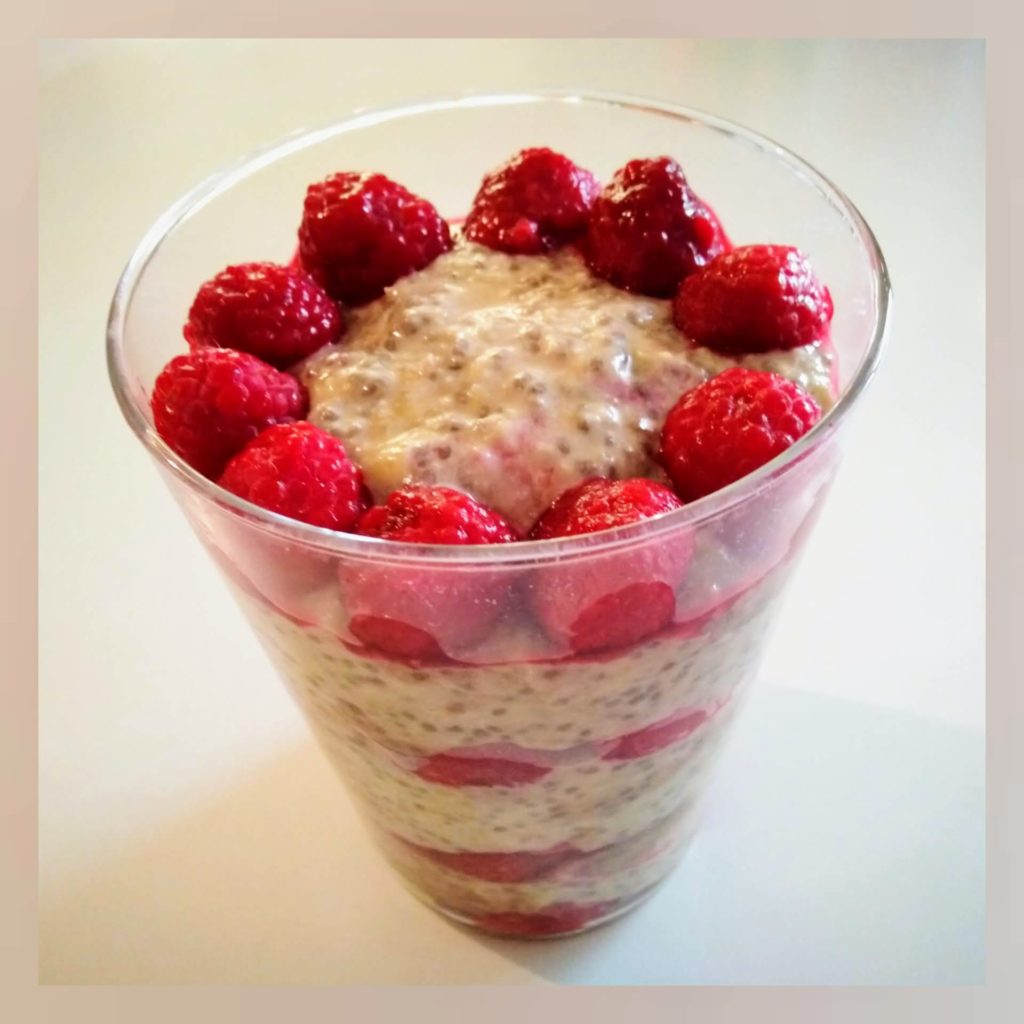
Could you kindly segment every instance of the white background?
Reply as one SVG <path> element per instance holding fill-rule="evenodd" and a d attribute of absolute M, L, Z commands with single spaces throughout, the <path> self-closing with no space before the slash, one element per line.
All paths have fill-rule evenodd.
<path fill-rule="evenodd" d="M 79 983 L 828 983 L 978 983 L 984 971 L 984 47 L 978 42 L 411 41 L 51 42 L 41 56 L 40 177 L 40 980 Z M 546 87 L 603 89 L 671 99 L 745 123 L 795 150 L 839 184 L 872 224 L 889 262 L 897 300 L 888 354 L 848 436 L 846 461 L 780 616 L 755 694 L 720 770 L 706 828 L 683 866 L 653 900 L 617 924 L 578 939 L 535 945 L 480 940 L 446 923 L 408 897 L 371 850 L 344 794 L 141 448 L 120 419 L 105 376 L 102 330 L 115 278 L 150 221 L 194 182 L 257 145 L 349 111 L 439 92 Z"/>

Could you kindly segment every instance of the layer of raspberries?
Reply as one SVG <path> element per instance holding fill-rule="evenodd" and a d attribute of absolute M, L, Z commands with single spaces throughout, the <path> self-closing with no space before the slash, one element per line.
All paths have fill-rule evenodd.
<path fill-rule="evenodd" d="M 494 249 L 510 253 L 529 254 L 548 251 L 583 234 L 587 229 L 591 209 L 600 191 L 599 183 L 592 173 L 579 167 L 566 157 L 546 148 L 532 148 L 520 152 L 505 164 L 486 176 L 474 199 L 464 226 L 464 234 L 469 239 Z"/>
<path fill-rule="evenodd" d="M 344 344 L 347 310 L 374 300 L 402 278 L 431 264 L 454 245 L 450 226 L 433 205 L 382 174 L 344 171 L 308 186 L 298 228 L 298 248 L 288 263 L 248 262 L 226 267 L 199 287 L 183 329 L 189 351 L 170 360 L 156 380 L 150 400 L 154 425 L 163 442 L 195 470 L 252 504 L 314 526 L 394 542 L 441 545 L 511 544 L 522 540 L 551 540 L 622 527 L 665 514 L 728 485 L 775 458 L 816 424 L 822 410 L 801 386 L 773 373 L 733 367 L 680 396 L 665 420 L 655 455 L 672 487 L 647 479 L 583 481 L 559 497 L 523 538 L 498 512 L 449 487 L 408 484 L 376 506 L 341 440 L 305 421 L 309 399 L 297 375 L 302 361 L 328 344 Z M 801 251 L 786 245 L 732 245 L 717 215 L 693 190 L 678 162 L 666 157 L 631 160 L 602 187 L 593 173 L 547 147 L 521 151 L 483 178 L 462 229 L 468 241 L 520 258 L 574 246 L 593 274 L 622 289 L 669 300 L 682 345 L 702 346 L 735 356 L 828 343 L 833 300 Z M 623 556 L 600 571 L 548 574 L 532 591 L 533 614 L 549 634 L 579 653 L 631 642 L 664 626 L 675 612 L 675 594 L 692 557 L 692 538 L 687 535 L 652 556 Z M 452 620 L 462 635 L 483 636 L 497 621 L 507 581 L 478 574 L 475 582 L 434 574 L 427 586 L 376 566 L 342 575 L 353 613 L 353 632 L 366 643 L 408 658 L 444 657 Z M 491 772 L 513 786 L 518 768 L 479 763 L 425 765 L 439 780 L 466 785 L 467 774 Z"/>

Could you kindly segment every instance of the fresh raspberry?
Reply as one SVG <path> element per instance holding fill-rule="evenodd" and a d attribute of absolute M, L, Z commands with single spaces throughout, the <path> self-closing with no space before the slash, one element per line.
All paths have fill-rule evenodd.
<path fill-rule="evenodd" d="M 497 250 L 517 254 L 535 254 L 551 250 L 581 234 L 586 228 L 590 209 L 600 190 L 599 182 L 590 172 L 579 167 L 566 157 L 547 148 L 524 149 L 485 177 L 465 222 L 464 233 L 468 239 Z"/>
<path fill-rule="evenodd" d="M 376 564 L 350 563 L 342 568 L 342 582 L 350 614 L 349 631 L 364 644 L 406 660 L 431 661 L 463 647 L 470 647 L 485 638 L 502 611 L 513 580 L 499 571 L 468 570 L 440 565 L 418 567 L 383 561 Z M 369 510 L 357 525 L 359 534 L 408 543 L 472 545 L 508 543 L 519 539 L 519 535 L 502 516 L 463 493 L 450 488 L 410 485 L 392 493 L 384 504 Z"/>
<path fill-rule="evenodd" d="M 306 357 L 324 345 L 336 341 L 341 331 L 341 321 L 337 305 L 315 281 L 304 272 L 276 264 L 263 262 L 230 266 L 202 285 L 190 309 L 185 335 L 192 349 L 207 347 L 231 348 L 250 353 L 279 368 L 284 368 Z"/>
<path fill-rule="evenodd" d="M 598 197 L 591 211 L 589 228 L 581 246 L 591 271 L 623 289 L 663 298 L 673 297 L 682 281 L 731 245 L 714 212 L 691 190 L 679 165 L 668 157 L 632 160 L 620 169 Z"/>
<path fill-rule="evenodd" d="M 558 563 L 535 570 L 530 594 L 534 612 L 551 637 L 579 653 L 627 645 L 660 630 L 672 619 L 675 608 L 675 591 L 685 574 L 694 546 L 690 532 L 683 532 L 626 550 Z M 540 540 L 577 535 L 628 525 L 683 506 L 669 488 L 648 479 L 615 481 L 592 477 L 562 494 L 534 525 L 530 539 Z"/>
<path fill-rule="evenodd" d="M 248 521 L 236 516 L 233 521 L 215 522 L 209 536 L 202 538 L 209 552 L 225 575 L 248 595 L 269 605 L 274 611 L 303 626 L 331 626 L 340 612 L 336 560 L 326 553 L 300 544 L 286 542 L 278 536 L 252 527 Z"/>
<path fill-rule="evenodd" d="M 478 545 L 509 542 L 519 539 L 517 532 L 501 515 L 461 492 L 448 487 L 411 485 L 391 493 L 384 504 L 368 510 L 359 523 L 359 532 L 364 535 L 408 543 L 453 545 L 458 544 Z"/>
<path fill-rule="evenodd" d="M 748 245 L 721 254 L 682 282 L 672 307 L 675 324 L 695 343 L 725 353 L 754 353 L 793 348 L 819 341 L 826 336 L 834 307 L 828 288 L 819 281 L 802 253 L 794 247 L 770 245 Z"/>
<path fill-rule="evenodd" d="M 533 783 L 549 774 L 552 768 L 545 766 L 498 758 L 462 757 L 444 754 L 437 754 L 429 757 L 414 772 L 424 780 L 451 787 L 499 787 L 510 788 Z"/>
<path fill-rule="evenodd" d="M 699 636 L 717 627 L 718 621 L 738 600 L 762 585 L 767 573 L 779 560 L 777 552 L 769 548 L 762 528 L 758 526 L 749 548 L 745 543 L 740 551 L 734 543 L 731 536 L 737 528 L 743 530 L 739 519 L 763 523 L 770 518 L 772 509 L 765 509 L 760 495 L 747 506 L 735 506 L 723 514 L 714 524 L 699 531 L 691 564 L 684 584 L 679 593 L 674 631 L 679 636 Z"/>
<path fill-rule="evenodd" d="M 661 433 L 659 459 L 674 484 L 677 493 L 687 501 L 698 499 L 747 475 L 780 454 L 818 422 L 822 408 L 802 387 L 775 373 L 732 367 L 684 394 L 668 413 Z"/>
<path fill-rule="evenodd" d="M 404 613 L 404 608 L 392 607 L 401 604 L 397 593 L 394 600 L 366 602 L 373 611 L 360 611 L 368 579 L 378 574 L 365 570 L 357 572 L 342 567 L 342 578 L 350 595 L 349 605 L 355 609 L 348 626 L 353 635 L 366 646 L 409 662 L 437 662 L 446 660 L 447 654 L 433 634 L 394 616 Z M 377 604 L 387 604 L 388 615 L 375 614 Z M 411 571 L 408 577 L 412 582 L 417 576 Z M 394 577 L 398 570 L 394 570 L 387 575 Z M 419 612 L 420 608 L 415 606 L 413 613 Z"/>
<path fill-rule="evenodd" d="M 455 872 L 479 879 L 502 883 L 517 883 L 537 880 L 567 861 L 580 856 L 580 852 L 568 843 L 562 843 L 554 847 L 539 851 L 484 852 L 445 851 L 409 844 L 422 856 Z"/>
<path fill-rule="evenodd" d="M 586 904 L 564 903 L 551 904 L 535 912 L 496 912 L 478 917 L 475 922 L 482 929 L 507 935 L 535 936 L 559 934 L 578 930 L 609 913 L 619 905 L 620 901 L 613 900 L 599 903 Z"/>
<path fill-rule="evenodd" d="M 216 478 L 230 458 L 267 427 L 300 419 L 307 413 L 308 397 L 302 385 L 292 377 L 279 371 L 252 355 L 227 349 L 206 348 L 173 358 L 157 377 L 151 398 L 151 406 L 156 430 L 166 443 L 196 470 L 208 477 Z"/>
<path fill-rule="evenodd" d="M 627 525 L 681 507 L 681 502 L 668 488 L 654 481 L 642 478 L 614 481 L 599 477 L 592 477 L 562 493 L 538 520 L 531 532 L 531 539 L 541 540 L 585 534 Z"/>
<path fill-rule="evenodd" d="M 363 304 L 381 295 L 384 289 L 402 277 L 426 266 L 452 246 L 449 226 L 433 205 L 383 175 L 341 172 L 308 187 L 299 234 L 299 249 L 303 267 L 338 301 L 352 305 Z"/>
<path fill-rule="evenodd" d="M 646 728 L 621 736 L 610 745 L 602 755 L 602 760 L 631 760 L 650 755 L 687 737 L 710 718 L 712 713 L 704 709 L 698 709 L 683 715 L 676 715 L 669 719 L 654 723 Z"/>
<path fill-rule="evenodd" d="M 221 486 L 242 498 L 278 514 L 323 528 L 341 531 L 351 530 L 367 506 L 361 471 L 351 462 L 342 443 L 330 434 L 305 421 L 272 427 L 261 434 L 230 461 L 218 482 Z"/>

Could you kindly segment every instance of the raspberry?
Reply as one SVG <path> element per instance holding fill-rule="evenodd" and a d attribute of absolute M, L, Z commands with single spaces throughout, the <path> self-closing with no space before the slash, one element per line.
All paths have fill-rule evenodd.
<path fill-rule="evenodd" d="M 446 487 L 412 485 L 392 493 L 384 504 L 368 510 L 359 524 L 360 534 L 409 543 L 440 544 L 485 544 L 509 542 L 519 539 L 518 534 L 502 516 L 462 492 Z"/>
<path fill-rule="evenodd" d="M 681 507 L 681 501 L 667 488 L 651 480 L 640 478 L 616 481 L 595 476 L 566 491 L 544 512 L 531 531 L 531 539 L 539 540 L 585 534 L 630 524 Z"/>
<path fill-rule="evenodd" d="M 822 415 L 819 405 L 802 387 L 777 374 L 732 367 L 684 394 L 669 412 L 663 425 L 658 456 L 678 492 L 686 501 L 698 499 L 747 475 L 777 456 L 815 425 Z"/>
<path fill-rule="evenodd" d="M 712 716 L 705 709 L 699 709 L 684 715 L 674 717 L 666 721 L 657 722 L 641 730 L 621 736 L 602 755 L 602 760 L 630 760 L 647 756 L 687 737 Z"/>
<path fill-rule="evenodd" d="M 546 148 L 533 148 L 523 150 L 485 177 L 465 222 L 464 233 L 467 238 L 496 250 L 518 254 L 535 254 L 551 250 L 581 234 L 586 228 L 590 209 L 600 189 L 596 178 L 564 156 Z"/>
<path fill-rule="evenodd" d="M 366 646 L 392 655 L 402 660 L 416 662 L 437 662 L 445 660 L 447 656 L 432 633 L 393 616 L 402 612 L 389 607 L 387 616 L 359 611 L 359 596 L 368 573 L 356 574 L 343 569 L 343 582 L 348 584 L 350 593 L 358 596 L 349 602 L 356 610 L 349 623 L 351 633 Z M 378 603 L 398 604 L 397 600 Z M 414 575 L 410 574 L 410 580 L 415 579 Z"/>
<path fill-rule="evenodd" d="M 307 422 L 274 426 L 262 433 L 229 462 L 218 482 L 222 487 L 255 504 L 281 515 L 327 529 L 346 531 L 353 528 L 366 506 L 366 496 L 360 471 L 350 460 L 343 445 L 335 437 Z"/>
<path fill-rule="evenodd" d="M 550 773 L 550 767 L 497 758 L 461 757 L 444 754 L 430 756 L 415 772 L 422 779 L 438 784 L 454 787 L 476 786 L 481 787 L 499 787 L 510 788 L 535 782 Z"/>
<path fill-rule="evenodd" d="M 350 614 L 349 631 L 364 644 L 404 659 L 426 661 L 442 658 L 447 651 L 471 646 L 483 640 L 500 615 L 512 580 L 499 570 L 483 571 L 437 565 L 420 567 L 387 563 L 383 553 L 378 564 L 350 563 L 342 568 L 342 581 Z M 506 543 L 518 540 L 519 535 L 502 516 L 459 491 L 444 487 L 410 485 L 392 493 L 384 504 L 368 511 L 357 526 L 359 534 L 408 543 L 472 545 Z"/>
<path fill-rule="evenodd" d="M 536 912 L 495 912 L 478 917 L 475 921 L 476 925 L 485 930 L 510 935 L 535 936 L 557 934 L 579 930 L 592 921 L 602 917 L 617 907 L 621 901 L 614 900 L 589 904 L 561 903 L 551 904 Z"/>
<path fill-rule="evenodd" d="M 517 883 L 539 879 L 560 865 L 580 855 L 576 849 L 569 844 L 563 843 L 543 851 L 485 852 L 449 852 L 418 846 L 412 846 L 421 855 L 453 871 L 479 879 L 502 883 Z"/>
<path fill-rule="evenodd" d="M 434 206 L 383 175 L 342 172 L 308 187 L 299 234 L 299 249 L 302 265 L 335 300 L 356 306 L 380 296 L 384 289 L 399 279 L 430 264 L 438 256 L 452 247 L 449 227 Z"/>
<path fill-rule="evenodd" d="M 219 475 L 228 460 L 267 427 L 301 419 L 307 411 L 308 397 L 302 385 L 292 377 L 279 371 L 252 355 L 227 349 L 205 348 L 173 358 L 157 377 L 151 398 L 151 406 L 156 430 L 166 443 L 197 471 L 212 479 Z"/>
<path fill-rule="evenodd" d="M 685 575 L 694 544 L 688 531 L 628 550 L 555 564 L 535 570 L 530 596 L 534 612 L 552 638 L 580 653 L 627 645 L 660 630 L 672 619 L 675 608 L 675 590 Z M 539 540 L 583 534 L 631 524 L 681 507 L 682 503 L 667 487 L 647 479 L 612 481 L 602 478 L 591 478 L 562 494 L 535 524 L 530 538 Z"/>
<path fill-rule="evenodd" d="M 679 165 L 669 158 L 632 160 L 617 172 L 593 205 L 588 232 L 581 245 L 591 271 L 620 288 L 667 299 L 675 294 L 681 281 L 731 245 L 714 212 L 691 190 Z"/>
<path fill-rule="evenodd" d="M 341 321 L 337 305 L 316 282 L 302 271 L 270 263 L 249 263 L 230 266 L 202 285 L 191 307 L 184 333 L 192 349 L 207 347 L 231 348 L 250 353 L 279 368 L 284 368 L 311 354 L 323 345 L 336 341 L 341 331 Z"/>
<path fill-rule="evenodd" d="M 217 564 L 233 583 L 247 594 L 268 604 L 275 611 L 304 626 L 326 624 L 336 617 L 338 604 L 337 571 L 335 560 L 328 555 L 303 545 L 284 542 L 279 536 L 267 534 L 238 519 L 231 521 L 225 518 L 212 524 L 211 536 L 202 538 Z"/>
<path fill-rule="evenodd" d="M 725 353 L 753 353 L 792 348 L 813 343 L 826 337 L 834 308 L 828 288 L 818 280 L 803 254 L 793 246 L 749 245 L 719 255 L 703 268 L 684 280 L 672 305 L 675 324 L 695 343 Z"/>

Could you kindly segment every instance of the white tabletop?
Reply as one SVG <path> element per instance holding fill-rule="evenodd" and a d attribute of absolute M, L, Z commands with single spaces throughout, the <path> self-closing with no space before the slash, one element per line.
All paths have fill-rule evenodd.
<path fill-rule="evenodd" d="M 40 967 L 43 982 L 341 984 L 973 983 L 984 971 L 984 75 L 982 43 L 419 41 L 314 41 L 90 42 L 51 44 L 42 61 L 40 260 Z M 374 854 L 343 791 L 144 453 L 121 420 L 104 374 L 103 323 L 114 282 L 134 244 L 161 209 L 204 175 L 258 144 L 360 107 L 445 91 L 585 87 L 669 98 L 748 124 L 801 153 L 851 195 L 879 236 L 895 282 L 896 314 L 888 356 L 849 433 L 847 459 L 782 610 L 756 690 L 721 765 L 706 826 L 683 866 L 647 905 L 608 928 L 571 940 L 537 945 L 481 940 L 441 920 L 408 896 Z"/>

